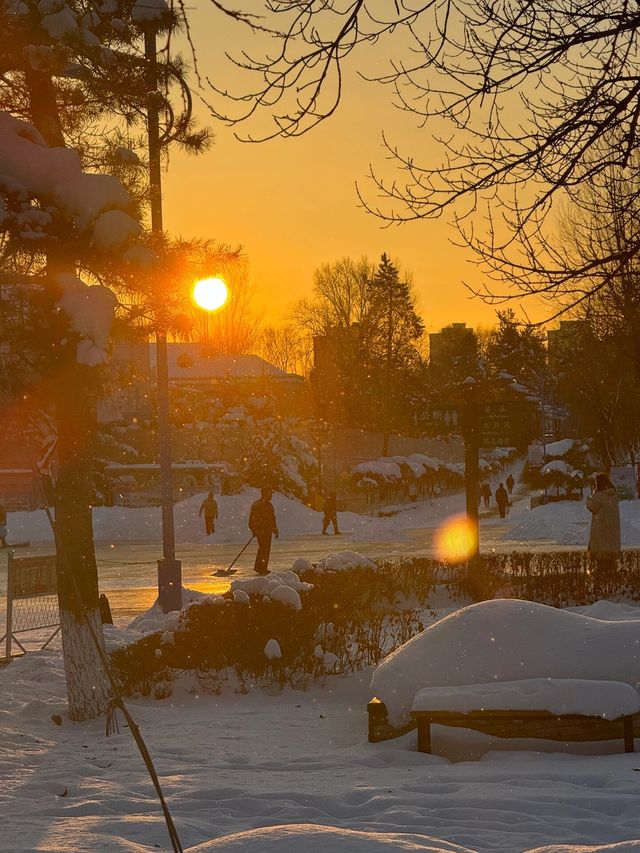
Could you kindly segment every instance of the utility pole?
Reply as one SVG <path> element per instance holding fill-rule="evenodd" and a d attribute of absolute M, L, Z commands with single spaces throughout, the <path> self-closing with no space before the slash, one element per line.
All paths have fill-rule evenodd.
<path fill-rule="evenodd" d="M 169 386 L 167 332 L 164 321 L 156 317 L 155 335 L 156 349 L 157 417 L 162 519 L 163 557 L 158 563 L 158 602 L 164 613 L 182 608 L 182 562 L 176 559 L 173 504 L 172 463 L 171 439 L 169 415 Z M 150 21 L 145 28 L 145 52 L 147 79 L 147 115 L 151 224 L 153 233 L 161 236 L 163 229 L 161 169 L 161 152 L 159 110 L 157 49 L 156 45 L 157 21 Z"/>

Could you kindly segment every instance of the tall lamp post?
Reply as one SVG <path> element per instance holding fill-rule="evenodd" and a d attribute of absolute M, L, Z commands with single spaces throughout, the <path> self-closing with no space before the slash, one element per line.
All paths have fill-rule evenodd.
<path fill-rule="evenodd" d="M 155 331 L 156 357 L 158 451 L 159 460 L 162 522 L 163 556 L 158 562 L 158 602 L 164 613 L 179 609 L 182 605 L 182 566 L 175 553 L 175 533 L 173 508 L 172 458 L 169 413 L 169 382 L 167 332 L 166 323 L 157 320 Z M 161 137 L 160 128 L 160 111 L 166 103 L 158 91 L 157 33 L 162 24 L 162 14 L 150 16 L 143 24 L 144 35 L 147 94 L 147 125 L 149 168 L 149 190 L 152 233 L 160 235 L 163 231 L 161 167 L 161 155 L 162 147 L 172 141 L 171 128 L 167 128 Z M 225 303 L 227 296 L 226 284 L 218 278 L 197 282 L 193 296 L 198 305 L 208 311 L 214 310 Z"/>
<path fill-rule="evenodd" d="M 156 360 L 158 452 L 159 459 L 162 520 L 163 556 L 158 562 L 158 602 L 163 612 L 181 609 L 182 601 L 182 580 L 181 561 L 176 559 L 173 502 L 171 436 L 169 420 L 169 389 L 167 331 L 163 323 L 156 323 L 155 334 Z M 159 20 L 149 20 L 144 29 L 147 88 L 147 121 L 151 225 L 153 234 L 161 234 L 163 230 L 160 123 L 159 117 L 161 100 L 158 91 L 158 71 L 156 39 Z"/>

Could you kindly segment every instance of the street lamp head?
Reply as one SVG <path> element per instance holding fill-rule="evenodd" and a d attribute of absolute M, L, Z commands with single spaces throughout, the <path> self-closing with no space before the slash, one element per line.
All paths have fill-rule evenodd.
<path fill-rule="evenodd" d="M 193 291 L 193 299 L 199 307 L 207 311 L 215 311 L 224 305 L 228 297 L 228 289 L 224 280 L 219 277 L 215 277 L 200 280 L 196 282 Z"/>

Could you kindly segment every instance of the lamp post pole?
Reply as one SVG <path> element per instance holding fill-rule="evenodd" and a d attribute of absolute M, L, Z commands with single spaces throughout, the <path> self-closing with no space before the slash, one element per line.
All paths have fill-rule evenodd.
<path fill-rule="evenodd" d="M 182 577 L 181 562 L 175 558 L 175 538 L 173 508 L 172 460 L 169 414 L 169 389 L 167 331 L 157 321 L 155 331 L 157 399 L 157 424 L 162 516 L 163 558 L 158 561 L 158 602 L 164 613 L 180 609 L 182 604 Z M 151 21 L 145 31 L 145 52 L 148 96 L 147 113 L 151 221 L 153 234 L 161 234 L 163 230 L 161 172 L 161 151 L 157 87 L 158 77 L 156 38 L 156 26 Z"/>

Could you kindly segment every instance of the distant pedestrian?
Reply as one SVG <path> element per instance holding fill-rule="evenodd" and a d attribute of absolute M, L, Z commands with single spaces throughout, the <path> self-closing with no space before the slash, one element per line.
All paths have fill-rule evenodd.
<path fill-rule="evenodd" d="M 322 534 L 326 535 L 330 524 L 333 524 L 333 531 L 334 535 L 338 535 L 341 532 L 338 530 L 337 509 L 337 498 L 335 492 L 331 492 L 325 500 L 323 507 L 323 523 Z"/>
<path fill-rule="evenodd" d="M 509 495 L 512 493 L 515 482 L 513 477 L 511 473 L 510 472 L 506 480 L 506 485 Z"/>
<path fill-rule="evenodd" d="M 490 504 L 491 494 L 491 488 L 489 483 L 485 482 L 480 486 L 480 491 L 484 504 L 485 508 L 489 508 Z"/>
<path fill-rule="evenodd" d="M 7 547 L 7 543 L 6 539 L 7 535 L 7 514 L 4 505 L 0 504 L 0 547 L 5 548 Z"/>
<path fill-rule="evenodd" d="M 215 522 L 218 516 L 218 505 L 215 499 L 213 492 L 209 492 L 207 498 L 204 499 L 199 510 L 199 518 L 204 514 L 204 519 L 206 535 L 209 536 L 215 532 Z"/>
<path fill-rule="evenodd" d="M 501 481 L 495 494 L 495 498 L 499 511 L 500 517 L 505 519 L 509 500 L 508 493 L 503 484 Z"/>
<path fill-rule="evenodd" d="M 248 523 L 249 529 L 258 542 L 258 547 L 254 567 L 254 571 L 259 574 L 267 574 L 273 534 L 277 540 L 279 535 L 274 508 L 271 502 L 272 490 L 266 487 L 261 490 L 261 497 L 252 504 Z"/>
<path fill-rule="evenodd" d="M 595 554 L 611 554 L 620 551 L 621 547 L 620 516 L 616 489 L 607 475 L 602 473 L 597 475 L 595 479 L 594 490 L 588 499 L 586 505 L 592 516 L 588 551 Z"/>

